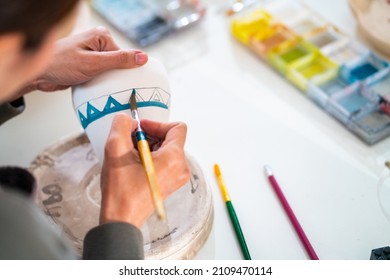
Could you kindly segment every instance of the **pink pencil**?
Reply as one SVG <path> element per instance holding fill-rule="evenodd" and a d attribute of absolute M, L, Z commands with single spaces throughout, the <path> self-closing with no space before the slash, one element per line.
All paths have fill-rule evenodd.
<path fill-rule="evenodd" d="M 288 202 L 282 192 L 274 176 L 271 168 L 270 167 L 266 165 L 264 168 L 270 182 L 277 196 L 288 216 L 293 226 L 306 250 L 306 251 L 310 257 L 311 260 L 319 260 L 319 259 L 313 248 L 304 231 L 298 221 Z"/>

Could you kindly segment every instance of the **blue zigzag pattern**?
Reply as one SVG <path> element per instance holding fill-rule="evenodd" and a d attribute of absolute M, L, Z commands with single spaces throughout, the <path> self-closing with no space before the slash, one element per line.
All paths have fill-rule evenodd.
<path fill-rule="evenodd" d="M 84 129 L 90 124 L 95 121 L 107 115 L 117 112 L 126 110 L 130 110 L 130 103 L 121 104 L 114 98 L 113 98 L 111 94 L 108 98 L 106 103 L 102 111 L 99 110 L 95 107 L 89 102 L 87 102 L 86 112 L 86 116 L 84 115 L 78 109 L 78 116 L 80 120 L 81 124 Z M 137 108 L 148 107 L 159 107 L 164 109 L 168 109 L 167 105 L 159 101 L 149 100 L 151 101 L 137 101 Z M 132 90 L 135 91 L 135 89 Z"/>

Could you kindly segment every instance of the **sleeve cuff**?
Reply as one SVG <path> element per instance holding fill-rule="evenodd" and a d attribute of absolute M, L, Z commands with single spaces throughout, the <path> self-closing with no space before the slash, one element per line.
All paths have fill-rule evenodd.
<path fill-rule="evenodd" d="M 1 104 L 0 105 L 0 125 L 7 121 L 8 120 L 23 112 L 25 108 L 25 104 L 24 99 L 22 96 L 14 101 Z"/>
<path fill-rule="evenodd" d="M 143 238 L 141 231 L 131 224 L 120 222 L 112 222 L 95 227 L 88 232 L 84 240 L 83 259 L 96 260 L 137 260 L 144 259 Z"/>

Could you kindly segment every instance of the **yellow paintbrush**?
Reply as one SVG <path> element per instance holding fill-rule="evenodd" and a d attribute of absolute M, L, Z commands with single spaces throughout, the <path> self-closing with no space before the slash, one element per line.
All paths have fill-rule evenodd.
<path fill-rule="evenodd" d="M 147 141 L 146 134 L 142 129 L 140 125 L 140 120 L 138 114 L 136 100 L 136 92 L 134 88 L 129 101 L 130 105 L 131 113 L 132 117 L 136 120 L 138 124 L 136 132 L 137 145 L 140 156 L 145 170 L 151 193 L 154 205 L 157 213 L 160 219 L 165 219 L 166 215 L 162 197 L 158 185 L 149 145 Z"/>

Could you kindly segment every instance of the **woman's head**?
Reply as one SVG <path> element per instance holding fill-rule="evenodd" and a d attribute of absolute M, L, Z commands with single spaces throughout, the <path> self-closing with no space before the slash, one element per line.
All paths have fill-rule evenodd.
<path fill-rule="evenodd" d="M 59 1 L 43 0 L 0 0 L 1 5 L 0 14 L 0 34 L 15 33 L 21 33 L 24 37 L 23 46 L 25 50 L 33 50 L 39 47 L 51 29 L 68 16 L 73 10 L 78 0 L 63 0 Z"/>
<path fill-rule="evenodd" d="M 58 37 L 62 37 L 71 31 L 73 24 L 76 5 L 80 0 L 63 0 L 59 1 L 45 0 L 0 0 L 0 102 L 10 97 L 13 91 L 17 90 L 27 82 L 33 79 L 43 71 L 47 64 L 50 58 L 54 42 Z"/>

